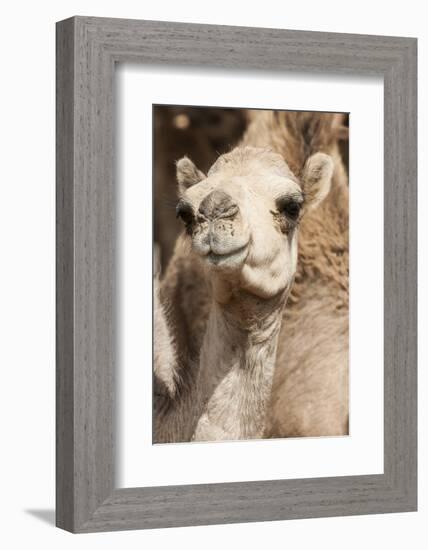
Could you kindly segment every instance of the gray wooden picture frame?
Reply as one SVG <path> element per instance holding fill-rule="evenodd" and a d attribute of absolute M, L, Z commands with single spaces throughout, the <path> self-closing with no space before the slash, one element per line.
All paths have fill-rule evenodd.
<path fill-rule="evenodd" d="M 413 38 L 390 37 L 81 17 L 74 17 L 57 23 L 57 368 L 56 525 L 71 532 L 84 532 L 291 519 L 330 516 L 413 511 L 417 509 L 417 351 L 416 347 L 417 189 L 417 41 Z M 270 71 L 331 72 L 342 74 L 381 75 L 384 80 L 384 342 L 384 473 L 378 475 L 118 489 L 114 485 L 115 451 L 114 397 L 115 393 L 115 215 L 114 148 L 114 71 L 116 62 Z"/>

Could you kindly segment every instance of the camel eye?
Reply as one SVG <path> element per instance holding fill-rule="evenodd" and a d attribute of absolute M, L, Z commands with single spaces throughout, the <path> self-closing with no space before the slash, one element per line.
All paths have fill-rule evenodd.
<path fill-rule="evenodd" d="M 278 199 L 277 203 L 277 207 L 279 212 L 284 214 L 286 217 L 292 221 L 297 221 L 300 213 L 301 207 L 301 202 L 291 198 L 287 197 L 285 198 Z"/>
<path fill-rule="evenodd" d="M 192 223 L 193 219 L 193 211 L 192 206 L 188 203 L 183 201 L 179 201 L 176 208 L 176 217 L 181 219 L 186 225 L 190 225 Z"/>

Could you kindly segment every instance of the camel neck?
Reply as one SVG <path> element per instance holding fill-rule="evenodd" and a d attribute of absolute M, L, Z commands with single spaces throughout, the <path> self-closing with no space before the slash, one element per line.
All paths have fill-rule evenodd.
<path fill-rule="evenodd" d="M 247 439 L 263 437 L 267 404 L 270 396 L 276 356 L 277 344 L 285 298 L 282 296 L 269 304 L 261 303 L 259 299 L 254 301 L 255 307 L 246 307 L 241 317 L 236 314 L 241 309 L 235 304 L 222 305 L 213 302 L 200 354 L 200 367 L 197 385 L 200 415 L 198 419 L 193 440 Z"/>

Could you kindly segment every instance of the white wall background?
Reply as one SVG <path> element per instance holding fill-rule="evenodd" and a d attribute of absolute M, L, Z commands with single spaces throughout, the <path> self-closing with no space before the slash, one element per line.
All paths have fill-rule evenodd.
<path fill-rule="evenodd" d="M 1 486 L 0 491 L 0 542 L 4 548 L 34 547 L 43 549 L 152 548 L 211 548 L 240 546 L 248 549 L 275 546 L 304 549 L 316 547 L 343 550 L 384 547 L 391 549 L 426 548 L 428 512 L 428 494 L 427 471 L 420 467 L 419 513 L 393 515 L 307 520 L 258 524 L 173 529 L 159 531 L 112 533 L 74 536 L 53 528 L 54 484 L 54 157 L 54 22 L 72 15 L 88 15 L 345 32 L 416 36 L 419 40 L 419 120 L 420 152 L 419 156 L 420 206 L 420 281 L 428 279 L 427 250 L 423 237 L 428 228 L 426 215 L 428 192 L 424 184 L 428 176 L 427 162 L 423 154 L 427 147 L 428 105 L 424 99 L 427 95 L 428 33 L 423 3 L 417 0 L 402 3 L 387 1 L 328 1 L 284 2 L 265 0 L 259 5 L 242 0 L 219 0 L 209 3 L 198 0 L 134 2 L 130 0 L 70 0 L 66 3 L 44 0 L 37 2 L 15 0 L 2 6 L 0 27 L 1 55 L 0 122 L 1 155 L 0 174 L 0 259 L 1 368 L 0 403 Z M 419 382 L 420 465 L 428 462 L 427 431 L 428 402 L 424 398 L 427 388 L 427 374 L 421 367 Z M 428 351 L 422 335 L 427 332 L 427 316 L 422 305 L 420 313 L 420 365 L 427 363 Z M 421 285 L 419 293 L 422 304 L 427 303 L 427 289 Z"/>

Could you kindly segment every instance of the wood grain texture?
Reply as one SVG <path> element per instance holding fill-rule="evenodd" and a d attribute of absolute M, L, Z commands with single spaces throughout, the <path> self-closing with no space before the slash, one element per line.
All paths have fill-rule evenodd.
<path fill-rule="evenodd" d="M 78 17 L 57 23 L 57 525 L 72 532 L 82 532 L 287 519 L 309 517 L 411 511 L 416 509 L 417 490 L 416 403 L 416 86 L 416 39 L 357 35 Z M 115 432 L 114 411 L 115 323 L 115 208 L 113 102 L 115 61 L 148 64 L 181 65 L 229 70 L 262 71 L 335 72 L 341 74 L 383 75 L 385 95 L 385 309 L 384 324 L 385 346 L 385 377 L 384 474 L 346 477 L 185 486 L 121 489 L 114 489 Z"/>
<path fill-rule="evenodd" d="M 74 78 L 74 23 L 62 26 L 56 37 L 57 72 L 56 77 L 57 106 L 56 113 L 56 291 L 56 471 L 56 517 L 57 525 L 69 530 L 73 528 L 74 516 L 74 495 L 73 484 L 74 460 L 73 453 L 74 445 L 73 428 L 74 406 L 74 355 L 73 344 L 74 324 L 73 305 L 74 285 L 73 274 L 74 256 L 73 233 L 73 209 L 74 197 L 73 174 L 74 146 L 74 109 L 73 100 Z"/>

